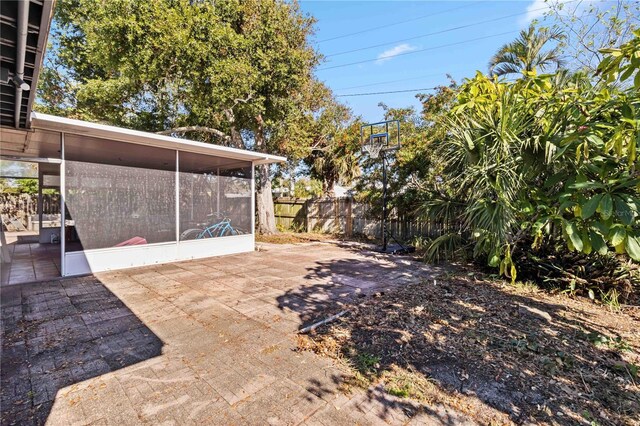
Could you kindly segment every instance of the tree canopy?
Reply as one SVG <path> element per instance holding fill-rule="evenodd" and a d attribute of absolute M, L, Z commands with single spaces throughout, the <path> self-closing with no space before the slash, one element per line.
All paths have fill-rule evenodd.
<path fill-rule="evenodd" d="M 194 139 L 290 156 L 294 159 L 307 155 L 312 141 L 307 132 L 291 129 L 304 129 L 331 93 L 313 77 L 312 70 L 320 62 L 320 56 L 308 42 L 313 31 L 314 19 L 302 13 L 296 3 L 267 0 L 197 2 L 186 0 L 132 1 L 62 0 L 57 3 L 53 28 L 53 42 L 48 54 L 38 94 L 38 110 L 90 120 L 100 120 L 130 128 L 188 137 Z M 275 232 L 268 166 L 259 167 L 258 197 L 259 225 L 263 232 Z"/>

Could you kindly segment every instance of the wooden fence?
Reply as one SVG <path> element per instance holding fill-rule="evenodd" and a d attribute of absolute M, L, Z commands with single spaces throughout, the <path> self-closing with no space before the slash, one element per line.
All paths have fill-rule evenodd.
<path fill-rule="evenodd" d="M 274 208 L 278 229 L 309 232 L 319 232 L 343 234 L 347 236 L 360 235 L 377 238 L 381 236 L 381 219 L 379 214 L 374 214 L 370 205 L 356 202 L 351 198 L 330 198 L 306 199 L 281 197 L 274 200 Z M 441 221 L 425 221 L 408 214 L 400 214 L 392 210 L 389 215 L 388 228 L 393 236 L 405 240 L 420 236 L 425 237 L 436 237 L 457 228 L 455 224 L 448 224 Z"/>
<path fill-rule="evenodd" d="M 16 218 L 22 222 L 25 227 L 29 226 L 29 217 L 38 215 L 38 196 L 35 194 L 16 194 L 0 193 L 0 213 L 5 218 Z M 43 194 L 43 214 L 60 214 L 60 196 L 57 194 Z"/>

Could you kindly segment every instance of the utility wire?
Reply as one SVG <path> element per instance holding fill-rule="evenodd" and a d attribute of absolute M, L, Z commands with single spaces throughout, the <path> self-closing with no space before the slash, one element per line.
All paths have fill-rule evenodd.
<path fill-rule="evenodd" d="M 362 30 L 355 32 L 329 38 L 317 41 L 317 43 L 322 43 L 352 36 L 357 35 L 390 27 L 426 18 L 446 13 L 464 8 L 470 6 L 469 4 L 465 4 L 457 7 L 433 13 L 420 16 L 406 20 L 378 26 Z M 479 2 L 472 2 L 472 4 L 477 4 L 486 3 L 486 1 Z"/>
<path fill-rule="evenodd" d="M 375 95 L 388 94 L 399 93 L 416 92 L 426 90 L 434 90 L 438 87 L 429 87 L 427 88 L 421 88 L 401 90 L 392 91 L 374 92 L 361 93 L 349 94 L 343 94 L 335 95 L 338 97 L 347 97 L 364 96 Z"/>
<path fill-rule="evenodd" d="M 398 54 L 388 58 L 380 58 L 378 57 L 344 64 L 336 65 L 328 67 L 318 68 L 318 71 L 340 68 L 359 64 L 373 62 L 378 61 L 382 59 L 389 59 L 394 58 L 400 56 L 404 56 L 442 48 L 454 46 L 486 39 L 514 33 L 519 32 L 519 30 L 513 30 L 509 31 L 500 33 L 487 36 L 474 38 L 452 43 L 416 50 L 411 51 Z"/>
<path fill-rule="evenodd" d="M 527 11 L 507 15 L 463 25 L 423 34 L 411 37 L 383 43 L 358 48 L 346 51 L 342 51 L 324 56 L 328 58 L 342 55 L 380 47 L 413 40 L 454 31 L 471 27 L 490 23 L 514 17 L 528 14 L 528 13 L 540 11 L 549 9 L 552 6 L 547 6 Z M 577 0 L 564 2 L 564 4 L 570 3 Z"/>
<path fill-rule="evenodd" d="M 440 72 L 436 73 L 428 74 L 409 78 L 394 80 L 372 83 L 361 85 L 340 88 L 334 90 L 338 91 L 375 86 L 379 86 L 387 84 L 409 81 L 417 80 L 425 78 L 437 76 L 441 76 L 454 73 L 455 72 L 459 72 L 463 70 L 444 70 Z"/>

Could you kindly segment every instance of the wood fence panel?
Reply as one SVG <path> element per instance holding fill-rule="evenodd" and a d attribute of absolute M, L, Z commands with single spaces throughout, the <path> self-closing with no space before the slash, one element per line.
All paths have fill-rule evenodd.
<path fill-rule="evenodd" d="M 20 220 L 26 228 L 29 224 L 29 217 L 38 215 L 38 198 L 37 194 L 14 194 L 0 193 L 0 214 L 6 218 L 16 218 Z M 47 215 L 60 213 L 60 198 L 59 194 L 43 194 L 43 214 Z"/>
<path fill-rule="evenodd" d="M 381 235 L 380 217 L 372 214 L 370 205 L 355 202 L 352 198 L 330 198 L 310 199 L 276 198 L 275 202 L 276 223 L 281 230 L 303 230 L 318 232 L 328 232 L 346 235 L 362 235 L 379 239 Z M 388 228 L 394 237 L 407 240 L 417 237 L 429 237 L 433 238 L 456 229 L 456 227 L 439 221 L 426 221 L 407 215 L 399 215 L 392 209 L 388 222 Z"/>

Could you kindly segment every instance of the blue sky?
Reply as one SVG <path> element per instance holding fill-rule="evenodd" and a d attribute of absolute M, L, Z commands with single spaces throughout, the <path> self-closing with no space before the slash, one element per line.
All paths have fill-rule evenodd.
<path fill-rule="evenodd" d="M 544 0 L 511 1 L 343 1 L 305 0 L 301 3 L 302 10 L 317 18 L 315 45 L 327 58 L 317 71 L 318 78 L 326 83 L 337 95 L 425 88 L 447 83 L 446 73 L 458 81 L 465 77 L 473 76 L 476 70 L 486 72 L 488 60 L 501 45 L 514 39 L 519 31 L 532 19 L 542 13 L 537 9 L 544 8 Z M 370 122 L 382 119 L 382 109 L 376 105 L 381 101 L 392 107 L 420 106 L 414 93 L 402 93 L 338 98 L 352 108 L 355 113 Z M 345 37 L 340 36 L 379 27 L 387 27 Z M 355 52 L 342 53 L 374 45 L 383 45 Z M 443 32 L 452 28 L 478 23 L 466 28 Z M 368 62 L 335 68 L 328 68 L 361 61 Z M 389 25 L 402 21 L 410 21 L 397 25 Z M 494 22 L 482 23 L 493 18 Z"/>

